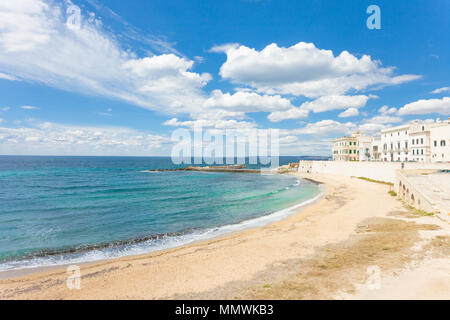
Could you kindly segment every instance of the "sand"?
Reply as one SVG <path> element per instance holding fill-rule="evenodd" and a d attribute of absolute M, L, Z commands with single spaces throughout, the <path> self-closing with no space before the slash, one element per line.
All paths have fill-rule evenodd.
<path fill-rule="evenodd" d="M 362 299 L 374 299 L 393 298 L 399 299 L 450 298 L 450 259 L 449 246 L 450 232 L 449 225 L 435 217 L 419 217 L 409 212 L 401 202 L 388 194 L 389 186 L 342 176 L 307 174 L 308 178 L 324 183 L 324 197 L 287 218 L 260 228 L 252 229 L 163 251 L 82 265 L 80 289 L 69 290 L 66 284 L 68 275 L 65 269 L 56 269 L 0 280 L 0 299 L 6 299 Z M 367 282 L 370 275 L 366 269 L 371 266 L 377 266 L 381 272 L 379 289 L 368 289 Z"/>

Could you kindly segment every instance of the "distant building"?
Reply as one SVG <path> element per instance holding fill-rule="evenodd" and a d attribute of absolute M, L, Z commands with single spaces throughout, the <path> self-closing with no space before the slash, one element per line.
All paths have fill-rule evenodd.
<path fill-rule="evenodd" d="M 333 161 L 359 161 L 359 150 L 358 137 L 361 135 L 357 132 L 358 133 L 354 133 L 350 136 L 335 139 L 333 147 Z"/>
<path fill-rule="evenodd" d="M 436 123 L 430 128 L 430 146 L 431 162 L 450 162 L 450 117 L 445 121 L 441 121 L 438 119 Z"/>
<path fill-rule="evenodd" d="M 382 148 L 381 137 L 374 137 L 372 143 L 372 154 L 371 161 L 382 161 Z"/>
<path fill-rule="evenodd" d="M 359 155 L 359 161 L 372 161 L 374 157 L 373 146 L 374 137 L 364 136 L 360 136 L 358 137 Z"/>
<path fill-rule="evenodd" d="M 406 161 L 410 160 L 409 141 L 409 132 L 410 126 L 409 124 L 386 129 L 381 131 L 381 138 L 382 152 L 381 156 L 383 161 L 387 162 L 402 161 Z"/>
<path fill-rule="evenodd" d="M 424 163 L 437 162 L 450 162 L 450 118 L 444 121 L 437 119 L 436 122 L 421 122 L 417 120 L 409 124 L 389 128 L 381 131 L 380 137 L 375 137 L 363 136 L 358 132 L 353 134 L 349 137 L 338 138 L 334 140 L 333 151 L 333 160 L 338 161 L 373 161 L 396 162 L 407 162 L 411 161 Z"/>
<path fill-rule="evenodd" d="M 418 121 L 414 121 L 410 126 L 410 148 L 411 152 L 408 160 L 413 161 L 427 163 L 431 162 L 430 137 L 430 128 L 434 124 L 426 123 L 421 123 Z"/>

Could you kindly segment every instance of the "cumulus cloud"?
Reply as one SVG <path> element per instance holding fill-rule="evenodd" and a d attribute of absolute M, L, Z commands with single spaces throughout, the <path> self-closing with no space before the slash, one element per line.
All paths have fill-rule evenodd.
<path fill-rule="evenodd" d="M 140 58 L 134 53 L 121 47 L 113 36 L 107 33 L 102 27 L 101 21 L 95 18 L 91 19 L 81 16 L 81 23 L 79 28 L 68 23 L 67 3 L 60 1 L 36 0 L 0 1 L 0 72 L 22 80 L 40 82 L 59 89 L 103 96 L 123 100 L 147 108 L 175 113 L 187 105 L 196 105 L 203 95 L 201 88 L 212 78 L 206 73 L 200 74 L 191 71 L 194 62 L 172 53 Z"/>
<path fill-rule="evenodd" d="M 309 112 L 317 113 L 339 109 L 348 109 L 351 111 L 340 113 L 344 115 L 348 114 L 357 115 L 359 114 L 357 108 L 365 106 L 369 98 L 374 97 L 372 96 L 359 95 L 355 96 L 330 95 L 332 96 L 327 96 L 321 97 L 315 100 L 305 102 L 299 107 L 294 107 L 287 110 L 272 112 L 267 118 L 273 122 L 276 122 L 288 119 L 303 119 L 308 117 Z"/>
<path fill-rule="evenodd" d="M 283 111 L 276 111 L 269 114 L 268 119 L 273 122 L 278 122 L 283 120 L 292 119 L 303 119 L 308 117 L 309 112 L 310 111 L 299 108 L 295 108 L 296 107 Z"/>
<path fill-rule="evenodd" d="M 421 99 L 417 101 L 405 105 L 399 109 L 398 114 L 402 115 L 421 114 L 436 113 L 443 115 L 450 115 L 450 97 L 444 97 L 441 99 Z"/>
<path fill-rule="evenodd" d="M 191 128 L 198 127 L 220 129 L 234 129 L 238 130 L 247 129 L 251 129 L 256 127 L 255 123 L 244 121 L 231 120 L 219 119 L 201 119 L 185 121 L 179 121 L 176 117 L 166 121 L 162 124 L 169 126 L 178 127 L 186 127 Z"/>
<path fill-rule="evenodd" d="M 357 108 L 348 108 L 348 109 L 342 112 L 338 115 L 338 117 L 343 118 L 357 116 L 359 115 L 359 112 Z"/>
<path fill-rule="evenodd" d="M 367 55 L 358 58 L 346 51 L 342 52 L 336 57 L 331 50 L 321 50 L 311 43 L 300 42 L 288 48 L 280 47 L 276 44 L 271 44 L 260 51 L 237 44 L 231 44 L 214 47 L 212 51 L 226 53 L 227 59 L 220 69 L 220 75 L 225 79 L 230 80 L 234 83 L 247 85 L 260 91 L 271 94 L 276 93 L 310 97 L 318 97 L 328 95 L 341 95 L 351 90 L 361 90 L 374 86 L 394 85 L 418 79 L 419 75 L 407 75 L 393 76 L 393 67 L 382 67 L 380 62 Z"/>
<path fill-rule="evenodd" d="M 25 154 L 78 155 L 149 155 L 156 154 L 166 146 L 171 143 L 170 138 L 159 135 L 155 135 L 140 131 L 118 127 L 92 127 L 72 126 L 46 122 L 44 123 L 38 123 L 34 126 L 13 128 L 0 127 L 0 154 Z"/>
<path fill-rule="evenodd" d="M 317 122 L 307 124 L 305 127 L 286 131 L 289 133 L 296 135 L 304 134 L 311 135 L 319 135 L 340 134 L 347 134 L 356 127 L 352 122 L 342 123 L 337 121 L 331 120 L 322 120 Z"/>
<path fill-rule="evenodd" d="M 442 93 L 443 92 L 450 91 L 450 87 L 441 87 L 443 88 L 439 88 L 432 91 L 431 93 L 436 94 Z"/>
<path fill-rule="evenodd" d="M 355 108 L 359 108 L 365 106 L 367 102 L 370 97 L 364 95 L 350 96 L 334 95 L 329 96 L 325 96 L 315 100 L 303 103 L 301 106 L 302 109 L 311 111 L 315 113 L 323 112 L 338 109 Z"/>
<path fill-rule="evenodd" d="M 383 115 L 391 115 L 396 113 L 397 111 L 398 110 L 394 107 L 390 107 L 386 105 L 383 106 L 377 111 Z"/>
<path fill-rule="evenodd" d="M 262 95 L 252 92 L 239 91 L 233 94 L 228 93 L 224 93 L 220 90 L 214 90 L 209 98 L 204 102 L 203 106 L 206 108 L 221 108 L 228 110 L 246 112 L 259 112 L 263 111 L 270 112 L 276 110 L 284 110 L 294 107 L 289 100 L 278 95 Z"/>

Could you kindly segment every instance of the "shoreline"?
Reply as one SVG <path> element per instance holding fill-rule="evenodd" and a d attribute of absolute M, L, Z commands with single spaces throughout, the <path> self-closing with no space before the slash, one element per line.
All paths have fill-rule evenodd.
<path fill-rule="evenodd" d="M 161 248 L 157 247 L 153 249 L 149 246 L 148 251 L 141 253 L 130 253 L 121 255 L 114 257 L 109 257 L 83 261 L 68 261 L 62 264 L 30 266 L 11 269 L 0 270 L 0 280 L 6 280 L 47 271 L 60 270 L 64 269 L 71 265 L 78 265 L 83 266 L 130 257 L 136 257 L 153 253 L 163 252 L 167 250 L 179 248 L 184 246 L 214 239 L 230 235 L 248 230 L 260 228 L 285 219 L 291 215 L 300 213 L 300 209 L 319 201 L 324 195 L 323 183 L 307 178 L 302 178 L 294 174 L 298 181 L 304 180 L 316 184 L 319 192 L 312 197 L 294 205 L 272 213 L 231 224 L 228 224 L 204 230 L 199 234 L 186 233 L 182 236 L 192 236 L 192 239 L 187 239 L 184 243 L 164 246 Z M 79 254 L 92 252 L 98 249 L 82 250 L 67 254 Z M 66 253 L 55 253 L 57 254 L 40 257 L 37 258 L 42 258 L 56 256 L 62 256 Z M 108 248 L 107 243 L 104 248 Z M 140 243 L 145 243 L 145 240 Z"/>
<path fill-rule="evenodd" d="M 264 226 L 240 231 L 162 251 L 81 265 L 81 290 L 69 290 L 66 286 L 67 275 L 65 270 L 50 270 L 19 277 L 0 280 L 0 299 L 304 299 L 336 298 L 340 292 L 345 299 L 355 297 L 353 284 L 365 280 L 367 263 L 380 265 L 386 274 L 395 268 L 400 268 L 414 256 L 408 248 L 421 239 L 419 232 L 423 228 L 428 232 L 439 232 L 440 237 L 448 235 L 448 224 L 444 225 L 433 217 L 424 217 L 425 221 L 440 225 L 440 232 L 418 224 L 419 220 L 404 222 L 407 212 L 402 203 L 387 194 L 387 186 L 342 176 L 310 174 L 295 174 L 300 178 L 308 177 L 324 184 L 323 196 L 317 201 L 304 207 L 282 220 Z M 368 257 L 362 257 L 360 253 L 368 250 L 367 246 L 374 246 Z M 339 265 L 334 262 L 333 256 L 342 251 Z M 372 228 L 381 228 L 382 232 L 364 232 Z M 422 284 L 430 285 L 426 278 Z M 390 231 L 393 223 L 395 232 Z"/>

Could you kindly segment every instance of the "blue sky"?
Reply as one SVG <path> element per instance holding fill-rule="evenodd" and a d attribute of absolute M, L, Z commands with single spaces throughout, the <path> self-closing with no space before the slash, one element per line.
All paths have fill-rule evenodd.
<path fill-rule="evenodd" d="M 169 155 L 171 147 L 170 134 L 176 128 L 191 128 L 195 123 L 219 133 L 223 130 L 280 129 L 281 155 L 330 155 L 332 138 L 358 130 L 375 136 L 381 129 L 417 119 L 428 120 L 450 116 L 450 43 L 448 39 L 450 2 L 445 0 L 427 1 L 292 1 L 246 0 L 212 1 L 74 0 L 19 0 L 0 3 L 0 154 L 109 155 Z M 381 30 L 369 30 L 366 25 L 368 5 L 377 4 L 381 11 Z"/>

